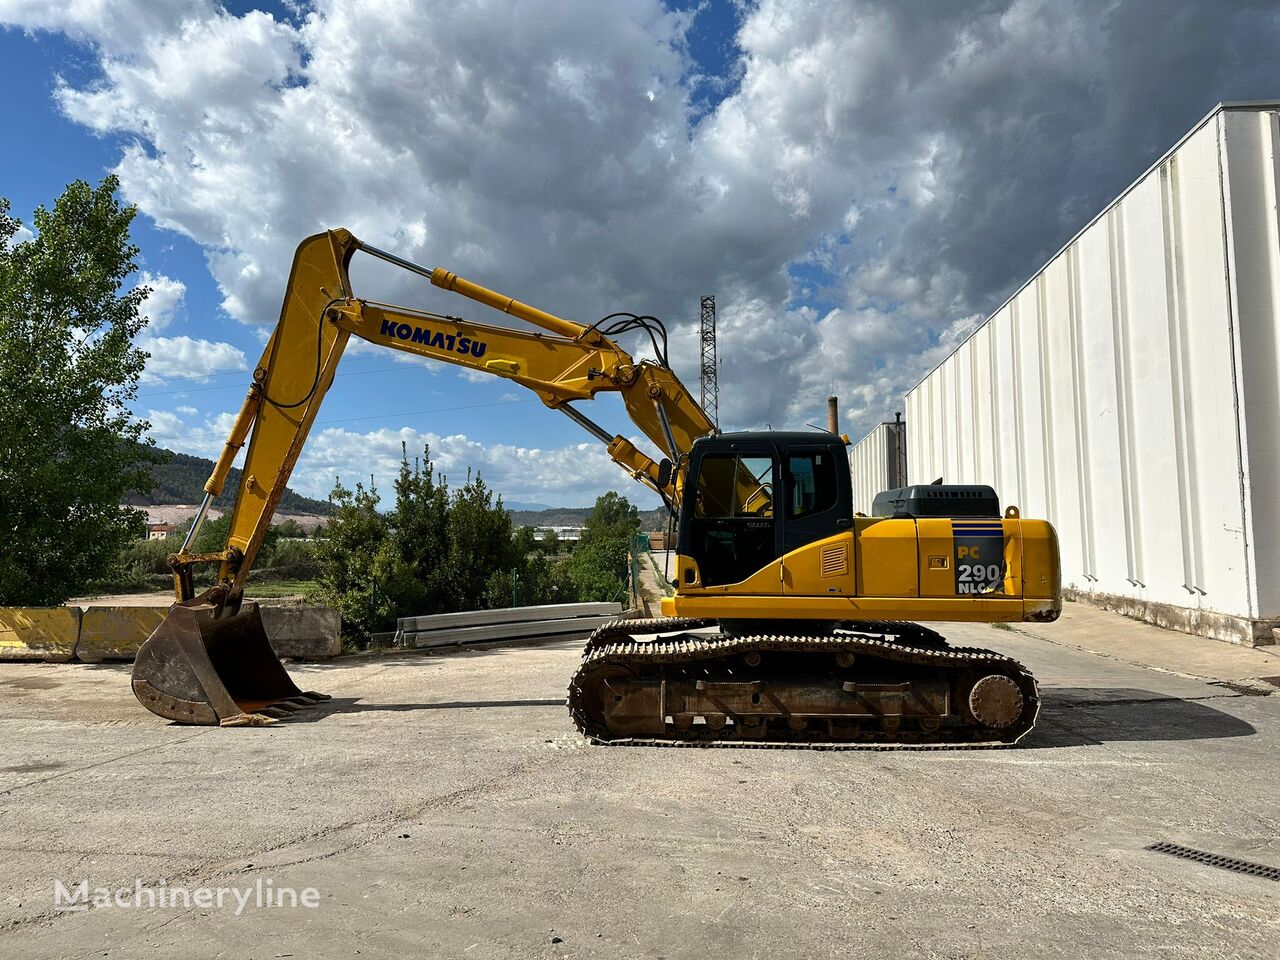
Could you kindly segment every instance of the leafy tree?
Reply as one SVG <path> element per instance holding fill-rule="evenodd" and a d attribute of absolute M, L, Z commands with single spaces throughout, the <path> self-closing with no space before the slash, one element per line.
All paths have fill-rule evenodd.
<path fill-rule="evenodd" d="M 555 530 L 549 529 L 545 531 L 541 540 L 537 541 L 536 548 L 543 554 L 549 557 L 558 556 L 561 551 L 561 542 L 559 537 Z M 527 526 L 520 529 L 530 529 Z"/>
<path fill-rule="evenodd" d="M 320 567 L 314 544 L 310 540 L 292 539 L 278 543 L 273 552 L 269 566 L 255 568 L 261 572 L 262 579 L 315 580 L 320 574 Z"/>
<path fill-rule="evenodd" d="M 306 538 L 306 532 L 302 525 L 296 520 L 292 518 L 287 518 L 272 526 L 278 538 L 293 539 Z"/>
<path fill-rule="evenodd" d="M 628 540 L 618 537 L 609 537 L 590 539 L 584 537 L 564 564 L 568 575 L 576 588 L 576 601 L 585 602 L 621 601 L 626 605 L 629 557 Z"/>
<path fill-rule="evenodd" d="M 640 522 L 637 508 L 625 497 L 614 491 L 609 491 L 598 498 L 591 513 L 586 520 L 583 536 L 584 540 L 613 538 L 618 537 L 625 539 L 640 531 Z"/>
<path fill-rule="evenodd" d="M 108 176 L 96 189 L 81 180 L 70 184 L 51 209 L 38 207 L 32 217 L 33 237 L 18 241 L 20 222 L 9 214 L 10 203 L 0 197 L 0 410 L 0 528 L 10 548 L 0 553 L 0 603 L 19 605 L 58 604 L 110 570 L 122 546 L 146 529 L 142 512 L 118 506 L 130 493 L 148 488 L 147 465 L 138 463 L 138 446 L 147 425 L 128 412 L 147 354 L 133 344 L 146 322 L 139 309 L 148 291 L 144 286 L 125 289 L 139 252 L 128 231 L 137 210 L 116 200 L 117 179 Z"/>
<path fill-rule="evenodd" d="M 320 569 L 319 581 L 321 595 L 339 610 L 345 633 L 362 640 L 375 632 L 388 628 L 394 621 L 394 608 L 377 579 L 378 557 L 387 537 L 388 519 L 377 510 L 380 499 L 372 481 L 368 489 L 358 482 L 353 492 L 337 482 L 329 498 L 336 508 L 327 525 L 328 537 L 316 544 L 316 556 Z"/>
<path fill-rule="evenodd" d="M 192 545 L 192 553 L 213 553 L 225 548 L 230 529 L 231 516 L 229 512 L 217 517 L 206 517 Z M 187 521 L 186 528 L 190 528 L 190 521 Z M 183 534 L 184 538 L 186 534 L 185 528 Z"/>
<path fill-rule="evenodd" d="M 625 601 L 629 576 L 630 545 L 640 526 L 638 511 L 624 496 L 611 491 L 599 497 L 586 522 L 581 540 L 566 563 L 567 571 L 577 588 L 579 602 L 589 602 L 620 600 Z"/>
<path fill-rule="evenodd" d="M 422 458 L 410 467 L 406 449 L 402 444 L 402 466 L 396 482 L 396 506 L 389 520 L 390 526 L 388 540 L 379 555 L 379 574 L 394 607 L 403 616 L 455 609 L 451 606 L 447 560 L 449 553 L 449 490 L 443 478 L 437 480 L 428 447 L 424 449 Z"/>
<path fill-rule="evenodd" d="M 542 544 L 534 539 L 533 528 L 519 527 L 512 540 L 513 557 L 511 570 L 498 570 L 491 574 L 486 589 L 486 607 L 526 606 L 574 602 L 578 601 L 578 589 L 565 563 L 552 560 L 546 556 Z"/>
<path fill-rule="evenodd" d="M 584 545 L 569 561 L 553 561 L 542 553 L 530 527 L 513 528 L 511 517 L 480 475 L 468 472 L 464 485 L 453 490 L 435 473 L 428 448 L 411 464 L 404 449 L 393 511 L 379 514 L 377 490 L 358 484 L 353 492 L 337 484 L 330 498 L 335 507 L 323 538 L 313 542 L 321 591 L 342 613 L 345 633 L 358 640 L 390 626 L 396 617 L 500 607 L 625 598 L 630 539 L 637 525 L 634 507 L 615 494 L 600 499 Z M 293 564 L 297 540 L 276 547 L 279 564 Z M 225 529 L 213 528 L 224 541 Z"/>
<path fill-rule="evenodd" d="M 510 515 L 503 509 L 500 496 L 495 502 L 492 492 L 479 474 L 472 475 L 468 470 L 466 482 L 451 497 L 447 526 L 449 547 L 447 563 L 449 574 L 447 601 L 451 610 L 469 610 L 483 607 L 486 603 L 486 585 L 495 574 L 511 570 L 523 558 L 513 544 L 514 531 Z M 510 605 L 509 600 L 500 606 Z"/>

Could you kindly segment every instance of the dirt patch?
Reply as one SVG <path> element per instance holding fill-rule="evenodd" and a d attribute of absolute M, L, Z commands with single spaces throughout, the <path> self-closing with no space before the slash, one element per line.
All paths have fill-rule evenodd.
<path fill-rule="evenodd" d="M 60 769 L 68 765 L 64 762 L 52 761 L 47 762 L 39 762 L 29 763 L 0 767 L 0 773 L 39 773 L 48 772 Z"/>
<path fill-rule="evenodd" d="M 8 686 L 20 689 L 39 690 L 55 689 L 60 686 L 62 682 L 49 678 L 34 677 L 30 678 L 21 678 L 10 680 L 0 681 L 0 685 Z"/>

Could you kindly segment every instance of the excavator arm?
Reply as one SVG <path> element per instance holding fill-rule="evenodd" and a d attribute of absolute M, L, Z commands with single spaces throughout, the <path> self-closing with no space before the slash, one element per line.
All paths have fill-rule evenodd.
<path fill-rule="evenodd" d="M 278 323 L 253 374 L 252 383 L 205 489 L 205 496 L 181 549 L 170 558 L 178 602 L 138 654 L 132 682 L 138 699 L 156 714 L 185 723 L 257 724 L 321 695 L 300 692 L 271 650 L 255 607 L 240 612 L 245 582 L 350 338 L 498 376 L 531 389 L 548 407 L 562 411 L 607 446 L 608 454 L 634 478 L 660 494 L 673 513 L 680 507 L 687 454 L 694 440 L 716 429 L 673 371 L 662 362 L 634 361 L 598 324 L 581 325 L 504 296 L 440 268 L 428 269 L 358 241 L 349 231 L 338 229 L 306 238 L 296 251 Z M 360 251 L 426 278 L 434 285 L 483 304 L 540 329 L 516 329 L 357 298 L 348 275 L 351 258 Z M 248 444 L 225 547 L 211 554 L 190 552 L 212 500 L 223 492 L 234 459 Z M 623 436 L 610 434 L 572 406 L 603 392 L 620 392 L 629 417 L 662 454 L 656 461 Z M 209 562 L 220 566 L 214 586 L 196 597 L 193 569 Z"/>
<path fill-rule="evenodd" d="M 440 268 L 429 270 L 362 243 L 346 230 L 334 230 L 305 239 L 296 252 L 279 321 L 255 370 L 253 382 L 205 490 L 206 496 L 182 550 L 172 559 L 179 601 L 193 598 L 192 566 L 204 562 L 220 562 L 219 580 L 231 597 L 239 594 L 351 336 L 384 347 L 494 375 L 531 389 L 548 407 L 562 411 L 607 446 L 607 453 L 634 478 L 657 492 L 676 510 L 682 493 L 682 459 L 696 438 L 714 431 L 714 425 L 671 369 L 650 361 L 637 362 L 600 330 L 560 318 L 492 291 Z M 429 279 L 433 284 L 542 328 L 543 332 L 475 322 L 354 297 L 347 269 L 352 257 L 360 250 Z M 225 549 L 211 556 L 190 554 L 190 546 L 211 500 L 221 494 L 234 459 L 247 441 L 248 447 Z M 620 392 L 630 418 L 674 466 L 663 466 L 620 435 L 611 435 L 571 405 L 605 392 Z"/>

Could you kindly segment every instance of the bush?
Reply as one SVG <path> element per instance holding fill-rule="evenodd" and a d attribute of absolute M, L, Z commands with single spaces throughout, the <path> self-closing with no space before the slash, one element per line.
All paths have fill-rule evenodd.
<path fill-rule="evenodd" d="M 336 507 L 323 539 L 312 545 L 292 540 L 277 543 L 273 568 L 297 580 L 311 557 L 316 565 L 322 593 L 341 613 L 348 640 L 363 641 L 373 632 L 389 629 L 399 617 L 502 607 L 588 601 L 626 601 L 631 539 L 639 529 L 637 511 L 625 498 L 613 492 L 598 499 L 580 545 L 567 560 L 553 560 L 541 552 L 530 528 L 513 529 L 510 516 L 479 474 L 468 473 L 464 485 L 451 491 L 444 477 L 436 476 L 428 448 L 411 466 L 404 450 L 393 511 L 380 514 L 377 489 L 357 484 L 354 492 L 337 483 L 330 498 Z"/>
<path fill-rule="evenodd" d="M 359 482 L 352 492 L 337 482 L 329 500 L 335 504 L 334 514 L 328 525 L 328 538 L 316 545 L 316 557 L 320 566 L 319 591 L 323 599 L 338 609 L 342 619 L 343 631 L 350 639 L 366 641 L 372 633 L 387 629 L 394 621 L 394 612 L 384 591 L 380 589 L 376 579 L 379 555 L 387 535 L 388 521 L 377 509 L 380 499 L 372 483 L 367 491 Z"/>
<path fill-rule="evenodd" d="M 279 542 L 274 551 L 268 571 L 275 579 L 310 580 L 318 578 L 321 572 L 321 564 L 313 543 L 305 540 L 288 540 Z"/>
<path fill-rule="evenodd" d="M 181 542 L 175 538 L 160 540 L 137 541 L 126 545 L 120 552 L 118 564 L 120 571 L 127 576 L 155 574 L 170 574 L 171 570 L 167 562 L 167 557 L 178 550 Z"/>
<path fill-rule="evenodd" d="M 619 601 L 626 604 L 629 560 L 629 539 L 620 537 L 589 539 L 585 537 L 564 563 L 569 577 L 576 588 L 577 602 L 594 602 Z"/>

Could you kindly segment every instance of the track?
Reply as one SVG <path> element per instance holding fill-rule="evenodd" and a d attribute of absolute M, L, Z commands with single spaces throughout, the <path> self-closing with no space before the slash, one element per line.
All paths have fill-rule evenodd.
<path fill-rule="evenodd" d="M 1015 660 L 986 649 L 949 647 L 940 635 L 919 625 L 893 622 L 861 623 L 823 634 L 789 633 L 742 635 L 689 633 L 713 625 L 709 620 L 619 620 L 601 627 L 589 641 L 569 689 L 569 709 L 580 731 L 599 744 L 625 745 L 834 749 L 953 749 L 1002 747 L 1015 743 L 1034 727 L 1040 703 L 1035 679 Z M 641 642 L 634 634 L 663 634 Z"/>

